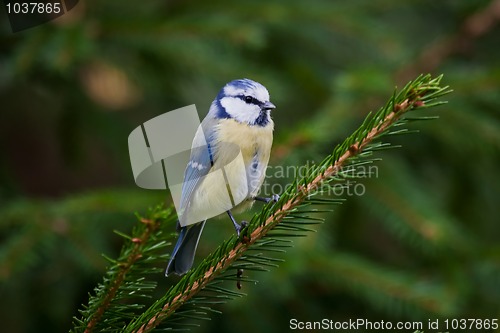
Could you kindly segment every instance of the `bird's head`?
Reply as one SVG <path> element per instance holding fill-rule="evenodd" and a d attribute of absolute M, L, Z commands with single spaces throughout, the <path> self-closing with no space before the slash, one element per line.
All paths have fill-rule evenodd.
<path fill-rule="evenodd" d="M 271 121 L 270 115 L 270 111 L 276 107 L 271 103 L 269 94 L 266 88 L 259 83 L 248 79 L 239 79 L 227 83 L 221 90 L 215 100 L 214 103 L 217 108 L 217 118 L 230 118 L 242 123 L 246 123 L 250 125 L 265 126 Z"/>

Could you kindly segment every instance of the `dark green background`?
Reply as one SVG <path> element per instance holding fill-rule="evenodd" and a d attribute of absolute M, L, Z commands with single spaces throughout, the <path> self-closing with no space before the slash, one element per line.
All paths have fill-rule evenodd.
<path fill-rule="evenodd" d="M 157 115 L 194 102 L 203 116 L 221 86 L 234 78 L 249 77 L 266 85 L 277 108 L 273 115 L 276 125 L 272 166 L 298 166 L 310 161 L 319 161 L 360 124 L 366 114 L 382 105 L 395 89 L 422 72 L 444 73 L 443 82 L 455 89 L 446 106 L 421 112 L 423 116 L 439 114 L 439 120 L 411 125 L 422 133 L 388 138 L 404 148 L 382 152 L 376 176 L 362 181 L 366 188 L 364 196 L 346 196 L 347 202 L 324 216 L 326 222 L 282 257 L 287 260 L 272 272 L 252 275 L 261 283 L 242 285 L 248 296 L 222 306 L 223 315 L 215 315 L 193 332 L 287 332 L 289 319 L 307 320 L 365 318 L 375 321 L 422 321 L 451 318 L 500 318 L 500 226 L 499 222 L 500 176 L 500 50 L 499 1 L 409 1 L 391 0 L 369 1 L 200 1 L 100 1 L 82 1 L 69 13 L 53 22 L 18 33 L 11 32 L 5 13 L 0 13 L 0 314 L 1 332 L 43 332 L 68 331 L 74 314 L 101 278 L 106 264 L 100 253 L 116 257 L 122 242 L 112 229 L 128 232 L 135 221 L 134 214 L 168 199 L 167 192 L 136 189 L 128 160 L 127 137 L 133 128 Z M 234 231 L 226 220 L 208 223 L 198 253 L 200 259 Z M 174 281 L 159 276 L 160 293 Z M 287 179 L 269 179 L 270 183 L 286 184 Z"/>

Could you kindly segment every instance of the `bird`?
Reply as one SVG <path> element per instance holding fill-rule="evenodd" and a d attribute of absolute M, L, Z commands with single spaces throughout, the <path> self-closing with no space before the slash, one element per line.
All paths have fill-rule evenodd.
<path fill-rule="evenodd" d="M 277 107 L 271 102 L 268 90 L 261 83 L 245 78 L 234 80 L 224 85 L 213 101 L 206 116 L 201 123 L 193 140 L 189 161 L 185 169 L 180 204 L 182 215 L 177 222 L 178 238 L 171 255 L 165 273 L 166 277 L 172 274 L 182 275 L 191 269 L 199 240 L 207 219 L 203 215 L 204 211 L 217 211 L 228 215 L 234 226 L 238 236 L 246 224 L 243 221 L 240 225 L 235 219 L 231 210 L 240 212 L 250 208 L 255 200 L 266 202 L 279 200 L 279 195 L 273 195 L 270 199 L 257 196 L 264 180 L 270 156 L 273 139 L 274 122 L 271 117 L 271 111 Z M 232 193 L 231 204 L 234 196 L 241 200 L 235 207 L 228 205 L 227 194 L 229 188 L 224 181 L 218 182 L 206 175 L 221 169 Z M 182 218 L 188 218 L 190 212 L 203 212 L 198 214 L 199 222 L 187 224 L 180 223 Z M 231 163 L 239 153 L 244 164 Z"/>

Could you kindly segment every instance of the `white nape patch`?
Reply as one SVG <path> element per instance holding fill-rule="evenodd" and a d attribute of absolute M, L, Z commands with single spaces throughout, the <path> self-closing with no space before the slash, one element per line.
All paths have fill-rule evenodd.
<path fill-rule="evenodd" d="M 259 106 L 254 104 L 249 104 L 237 97 L 225 97 L 220 100 L 221 105 L 225 108 L 225 110 L 232 118 L 241 123 L 254 124 L 256 120 L 259 116 L 261 110 Z"/>

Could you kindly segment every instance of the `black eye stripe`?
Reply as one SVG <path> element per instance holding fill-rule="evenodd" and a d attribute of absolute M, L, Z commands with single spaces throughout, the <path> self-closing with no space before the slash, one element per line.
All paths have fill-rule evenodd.
<path fill-rule="evenodd" d="M 262 102 L 255 98 L 251 96 L 239 95 L 240 96 L 236 96 L 248 104 L 250 104 L 259 105 L 259 106 L 263 104 Z"/>

